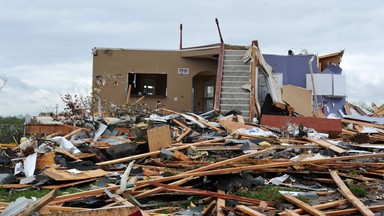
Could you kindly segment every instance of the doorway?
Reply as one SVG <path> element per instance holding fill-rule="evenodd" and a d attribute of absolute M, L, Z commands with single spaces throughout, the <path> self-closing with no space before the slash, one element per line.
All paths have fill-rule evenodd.
<path fill-rule="evenodd" d="M 216 79 L 216 75 L 213 74 L 215 73 L 209 72 L 200 72 L 200 73 L 194 76 L 193 79 L 193 87 L 192 91 L 193 99 L 193 112 L 197 113 L 201 113 L 209 111 L 214 109 L 215 84 Z"/>

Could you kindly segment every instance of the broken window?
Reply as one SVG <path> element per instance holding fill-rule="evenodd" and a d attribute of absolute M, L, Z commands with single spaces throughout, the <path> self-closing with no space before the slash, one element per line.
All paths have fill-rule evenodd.
<path fill-rule="evenodd" d="M 146 95 L 155 96 L 160 96 L 165 97 L 166 95 L 167 79 L 167 75 L 165 74 L 153 74 L 133 73 L 129 73 L 128 76 L 128 85 L 131 85 L 131 95 L 134 96 Z"/>

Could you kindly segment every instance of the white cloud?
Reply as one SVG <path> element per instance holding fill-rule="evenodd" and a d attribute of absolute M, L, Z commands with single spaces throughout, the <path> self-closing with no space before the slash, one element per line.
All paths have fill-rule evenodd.
<path fill-rule="evenodd" d="M 59 106 L 59 111 L 63 111 L 63 105 L 60 96 L 64 93 L 78 93 L 79 91 L 91 93 L 91 63 L 89 62 L 75 64 L 73 63 L 68 63 L 48 65 L 41 66 L 37 65 L 23 65 L 8 69 L 4 71 L 9 78 L 7 86 L 0 91 L 1 102 L 0 105 L 1 115 L 5 116 L 23 114 L 27 113 L 35 115 L 43 111 L 48 107 L 54 107 L 57 103 Z"/>

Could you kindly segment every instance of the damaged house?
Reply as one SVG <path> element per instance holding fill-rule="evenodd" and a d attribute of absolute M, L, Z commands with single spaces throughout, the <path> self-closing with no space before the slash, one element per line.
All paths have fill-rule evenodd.
<path fill-rule="evenodd" d="M 99 95 L 105 107 L 111 104 L 122 104 L 140 99 L 152 108 L 169 107 L 177 111 L 186 111 L 198 113 L 214 110 L 224 114 L 232 110 L 241 112 L 247 122 L 260 118 L 262 113 L 275 112 L 270 106 L 286 111 L 285 115 L 292 114 L 293 109 L 286 109 L 291 106 L 298 115 L 307 116 L 313 116 L 312 110 L 325 114 L 336 113 L 344 106 L 346 94 L 345 76 L 341 75 L 342 70 L 339 65 L 344 51 L 322 56 L 318 56 L 304 52 L 296 55 L 291 52 L 286 55 L 280 55 L 262 54 L 258 45 L 258 41 L 253 41 L 251 46 L 235 46 L 221 43 L 195 47 L 184 48 L 180 42 L 180 50 L 146 50 L 115 48 L 93 48 L 93 89 L 99 89 Z M 315 86 L 315 91 L 311 91 L 313 86 Z M 320 107 L 315 107 L 316 102 Z"/>

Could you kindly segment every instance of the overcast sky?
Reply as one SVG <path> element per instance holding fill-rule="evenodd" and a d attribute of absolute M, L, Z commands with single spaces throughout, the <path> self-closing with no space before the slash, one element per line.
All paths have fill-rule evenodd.
<path fill-rule="evenodd" d="M 310 53 L 322 55 L 345 50 L 341 66 L 347 78 L 347 100 L 351 102 L 364 101 L 368 103 L 374 102 L 379 105 L 384 104 L 384 78 L 383 74 L 384 62 L 384 4 L 378 0 L 337 0 L 308 1 L 304 0 L 244 0 L 240 1 L 218 0 L 173 0 L 152 1 L 144 0 L 136 1 L 74 0 L 59 1 L 45 0 L 24 0 L 10 1 L 0 0 L 0 75 L 7 76 L 9 80 L 6 87 L 0 90 L 0 116 L 25 114 L 36 115 L 40 112 L 50 110 L 58 104 L 60 113 L 64 108 L 59 97 L 64 93 L 91 92 L 92 62 L 91 51 L 93 47 L 158 49 L 179 49 L 179 24 L 183 23 L 183 38 L 184 46 L 195 46 L 220 42 L 214 20 L 218 17 L 225 44 L 249 45 L 252 40 L 258 40 L 262 53 L 269 54 L 286 54 L 289 49 L 299 53 L 304 48 Z"/>

